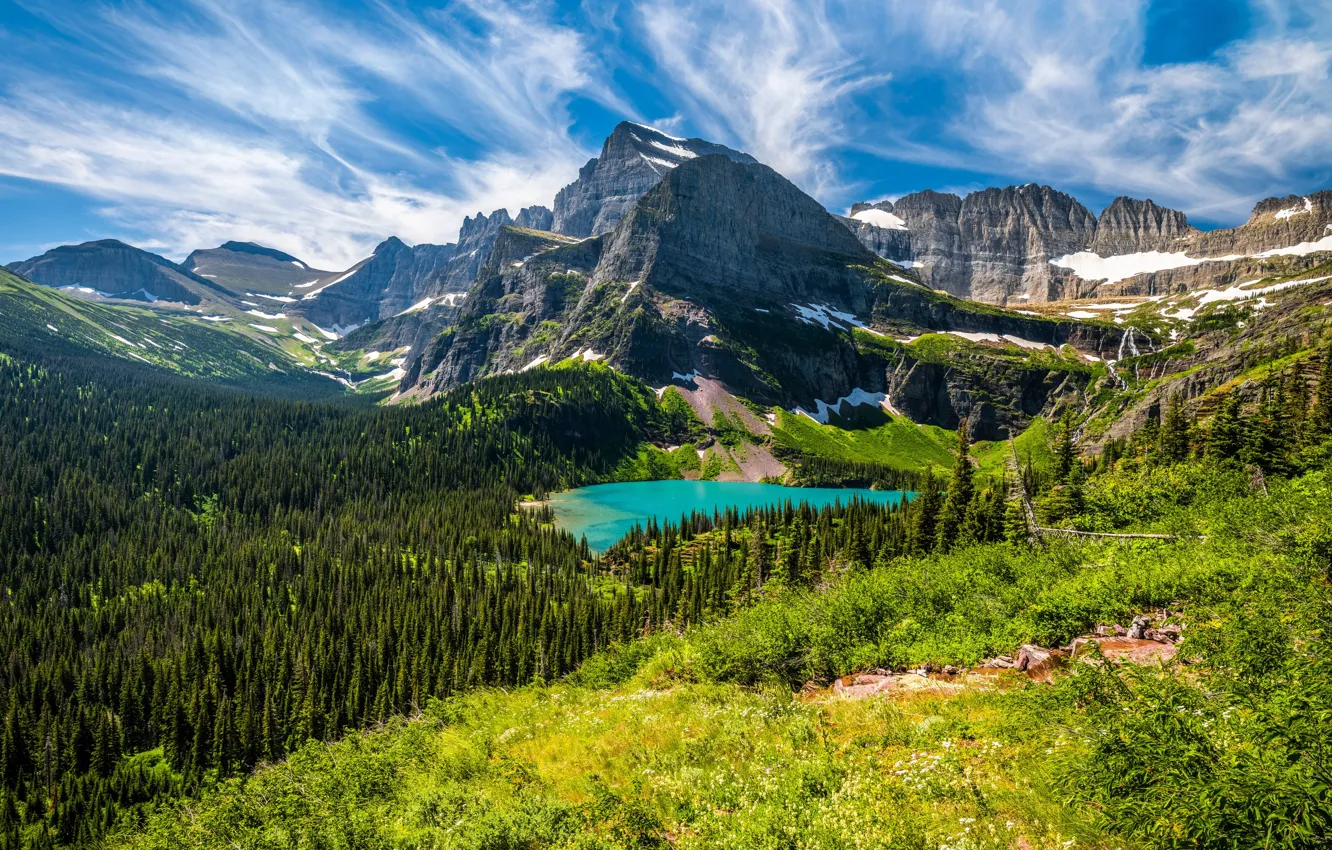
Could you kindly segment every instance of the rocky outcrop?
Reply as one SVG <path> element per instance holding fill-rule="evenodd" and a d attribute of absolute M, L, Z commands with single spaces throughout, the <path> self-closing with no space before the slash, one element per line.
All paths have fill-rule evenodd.
<path fill-rule="evenodd" d="M 506 209 L 498 209 L 488 216 L 480 212 L 474 217 L 466 217 L 461 228 L 455 251 L 447 264 L 433 280 L 426 294 L 435 295 L 444 293 L 465 292 L 476 282 L 479 272 L 489 257 L 492 248 L 502 228 L 514 223 Z M 540 212 L 531 214 L 530 210 L 545 210 L 538 207 L 524 210 L 526 221 L 541 220 Z"/>
<path fill-rule="evenodd" d="M 1097 223 L 1089 211 L 1070 196 L 1045 186 L 1028 185 L 971 193 L 965 197 L 928 191 L 908 195 L 895 202 L 853 207 L 853 216 L 871 208 L 889 212 L 906 224 L 904 231 L 890 235 L 859 220 L 855 230 L 862 242 L 880 256 L 909 264 L 932 287 L 963 297 L 1000 304 L 1012 301 L 1047 301 L 1059 294 L 1064 273 L 1048 261 L 1083 248 L 1094 236 Z"/>
<path fill-rule="evenodd" d="M 521 209 L 518 215 L 514 220 L 515 225 L 529 229 L 543 231 L 551 231 L 553 227 L 554 216 L 551 210 L 543 206 L 534 206 Z"/>
<path fill-rule="evenodd" d="M 108 297 L 142 301 L 167 301 L 193 305 L 201 303 L 200 290 L 219 290 L 216 285 L 162 257 L 112 239 L 55 248 L 37 257 L 7 266 L 35 283 L 57 288 L 72 288 L 76 291 Z"/>
<path fill-rule="evenodd" d="M 1144 201 L 1120 196 L 1103 210 L 1096 223 L 1095 235 L 1086 249 L 1103 256 L 1153 251 L 1171 252 L 1179 250 L 1180 243 L 1196 235 L 1200 232 L 1188 225 L 1186 215 L 1179 211 L 1161 207 L 1149 199 Z"/>
<path fill-rule="evenodd" d="M 1291 196 L 1267 199 L 1257 203 L 1246 223 L 1236 228 L 1216 230 L 1197 234 L 1188 244 L 1188 252 L 1193 256 L 1253 255 L 1301 244 L 1318 242 L 1332 235 L 1332 191 L 1324 190 L 1305 196 Z M 1325 250 L 1332 251 L 1332 244 L 1328 244 Z"/>
<path fill-rule="evenodd" d="M 378 245 L 370 257 L 329 284 L 302 298 L 295 307 L 312 322 L 322 327 L 355 327 L 371 321 L 396 315 L 406 310 L 421 299 L 424 291 L 454 254 L 455 245 L 426 245 L 408 246 L 394 236 Z"/>
<path fill-rule="evenodd" d="M 558 193 L 554 203 L 553 230 L 578 238 L 609 233 L 644 194 L 661 180 L 662 176 L 681 164 L 697 157 L 720 154 L 740 162 L 755 163 L 749 155 L 700 139 L 680 139 L 645 126 L 623 121 L 604 142 L 600 156 L 592 159 L 580 170 L 578 178 Z"/>
<path fill-rule="evenodd" d="M 182 265 L 184 269 L 224 287 L 237 297 L 242 297 L 248 292 L 257 292 L 271 295 L 300 297 L 301 289 L 334 273 L 313 268 L 285 252 L 248 242 L 230 241 L 214 249 L 196 250 L 189 255 Z"/>

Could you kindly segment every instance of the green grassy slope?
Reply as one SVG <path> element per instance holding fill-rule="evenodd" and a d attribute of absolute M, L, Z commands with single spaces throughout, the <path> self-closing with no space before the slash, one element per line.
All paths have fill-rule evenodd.
<path fill-rule="evenodd" d="M 305 397 L 343 395 L 345 386 L 301 367 L 281 344 L 235 322 L 209 322 L 193 314 L 86 301 L 31 283 L 0 269 L 0 347 L 26 350 L 36 355 L 91 356 L 137 362 L 174 375 L 235 386 L 282 388 Z"/>
<path fill-rule="evenodd" d="M 855 463 L 875 463 L 910 472 L 945 472 L 953 463 L 956 438 L 947 430 L 933 426 L 919 426 L 905 418 L 882 414 L 860 427 L 841 428 L 838 424 L 823 425 L 805 416 L 779 410 L 772 438 L 775 446 L 811 456 Z"/>

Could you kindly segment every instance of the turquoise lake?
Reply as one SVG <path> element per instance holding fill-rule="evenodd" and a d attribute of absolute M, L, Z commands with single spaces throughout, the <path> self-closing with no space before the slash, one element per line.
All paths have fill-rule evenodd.
<path fill-rule="evenodd" d="M 897 504 L 905 497 L 903 491 L 878 491 L 866 489 L 799 488 L 757 483 L 667 480 L 596 485 L 550 495 L 548 502 L 558 526 L 577 537 L 586 536 L 589 547 L 596 552 L 604 551 L 630 531 L 635 524 L 646 524 L 649 519 L 673 523 L 693 511 L 711 513 L 733 507 L 743 512 L 750 508 L 781 505 L 789 501 L 797 505 L 805 503 L 817 509 L 838 502 L 846 505 L 854 498 L 881 504 Z"/>

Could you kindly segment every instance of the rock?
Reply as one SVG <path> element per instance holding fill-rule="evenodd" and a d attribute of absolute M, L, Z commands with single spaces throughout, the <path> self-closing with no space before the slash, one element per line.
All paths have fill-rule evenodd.
<path fill-rule="evenodd" d="M 77 287 L 95 291 L 109 297 L 143 301 L 159 300 L 194 305 L 201 303 L 200 289 L 220 289 L 217 285 L 173 263 L 165 258 L 112 239 L 54 248 L 39 256 L 12 264 L 8 268 L 36 283 L 56 288 Z"/>
<path fill-rule="evenodd" d="M 834 683 L 832 689 L 835 696 L 848 699 L 863 699 L 870 696 L 894 690 L 897 685 L 897 679 L 889 675 L 861 674 L 854 674 L 837 679 Z"/>
<path fill-rule="evenodd" d="M 1179 242 L 1194 236 L 1200 232 L 1188 225 L 1186 216 L 1183 212 L 1158 206 L 1151 200 L 1137 200 L 1120 196 L 1103 210 L 1097 221 L 1094 238 L 1087 249 L 1103 257 L 1152 251 L 1170 252 L 1179 250 Z"/>
<path fill-rule="evenodd" d="M 675 167 L 700 156 L 723 155 L 740 162 L 756 163 L 752 156 L 700 139 L 677 139 L 652 128 L 622 121 L 605 141 L 600 155 L 583 166 L 577 179 L 558 193 L 554 202 L 553 229 L 560 233 L 578 237 L 595 236 L 611 232 L 641 197 Z"/>
<path fill-rule="evenodd" d="M 383 318 L 390 318 L 406 310 L 430 292 L 433 279 L 454 255 L 455 245 L 426 245 L 408 246 L 396 237 L 390 237 L 375 248 L 371 256 L 321 289 L 309 299 L 303 298 L 291 306 L 320 327 L 356 326 Z"/>
<path fill-rule="evenodd" d="M 1063 664 L 1063 653 L 1058 650 L 1043 648 L 1035 645 L 1025 644 L 1020 649 L 1015 666 L 1017 670 L 1024 672 L 1032 679 L 1038 681 L 1051 681 L 1054 672 Z"/>
<path fill-rule="evenodd" d="M 1094 654 L 1087 650 L 1087 646 L 1096 645 L 1107 659 L 1137 665 L 1160 664 L 1170 660 L 1176 655 L 1177 649 L 1174 645 L 1150 640 L 1125 637 L 1110 637 L 1106 638 L 1090 638 L 1078 645 L 1074 653 L 1075 658 L 1086 663 L 1096 660 Z"/>
<path fill-rule="evenodd" d="M 1139 615 L 1134 617 L 1129 628 L 1126 632 L 1127 637 L 1135 639 L 1142 639 L 1146 637 L 1146 633 L 1153 621 L 1151 617 L 1144 615 Z"/>

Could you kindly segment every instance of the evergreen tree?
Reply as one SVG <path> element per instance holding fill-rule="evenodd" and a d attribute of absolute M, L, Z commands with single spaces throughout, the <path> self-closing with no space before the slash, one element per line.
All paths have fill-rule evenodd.
<path fill-rule="evenodd" d="M 1181 393 L 1174 393 L 1170 397 L 1159 435 L 1161 462 L 1169 464 L 1177 463 L 1187 460 L 1190 452 L 1189 439 L 1189 422 L 1185 412 Z"/>
<path fill-rule="evenodd" d="M 1054 476 L 1057 481 L 1063 481 L 1070 473 L 1073 467 L 1077 462 L 1074 438 L 1074 426 L 1071 411 L 1066 410 L 1061 418 L 1056 435 L 1056 443 L 1054 453 Z"/>
<path fill-rule="evenodd" d="M 1322 365 L 1314 402 L 1308 417 L 1307 429 L 1315 441 L 1332 436 L 1332 341 L 1323 347 L 1321 358 Z"/>
<path fill-rule="evenodd" d="M 1219 462 L 1238 458 L 1243 442 L 1244 425 L 1241 414 L 1241 401 L 1237 391 L 1232 391 L 1220 400 L 1216 413 L 1212 418 L 1206 441 L 1206 456 Z"/>
<path fill-rule="evenodd" d="M 969 450 L 967 427 L 965 420 L 959 423 L 957 457 L 937 524 L 935 549 L 947 551 L 957 542 L 973 498 L 973 471 Z"/>

